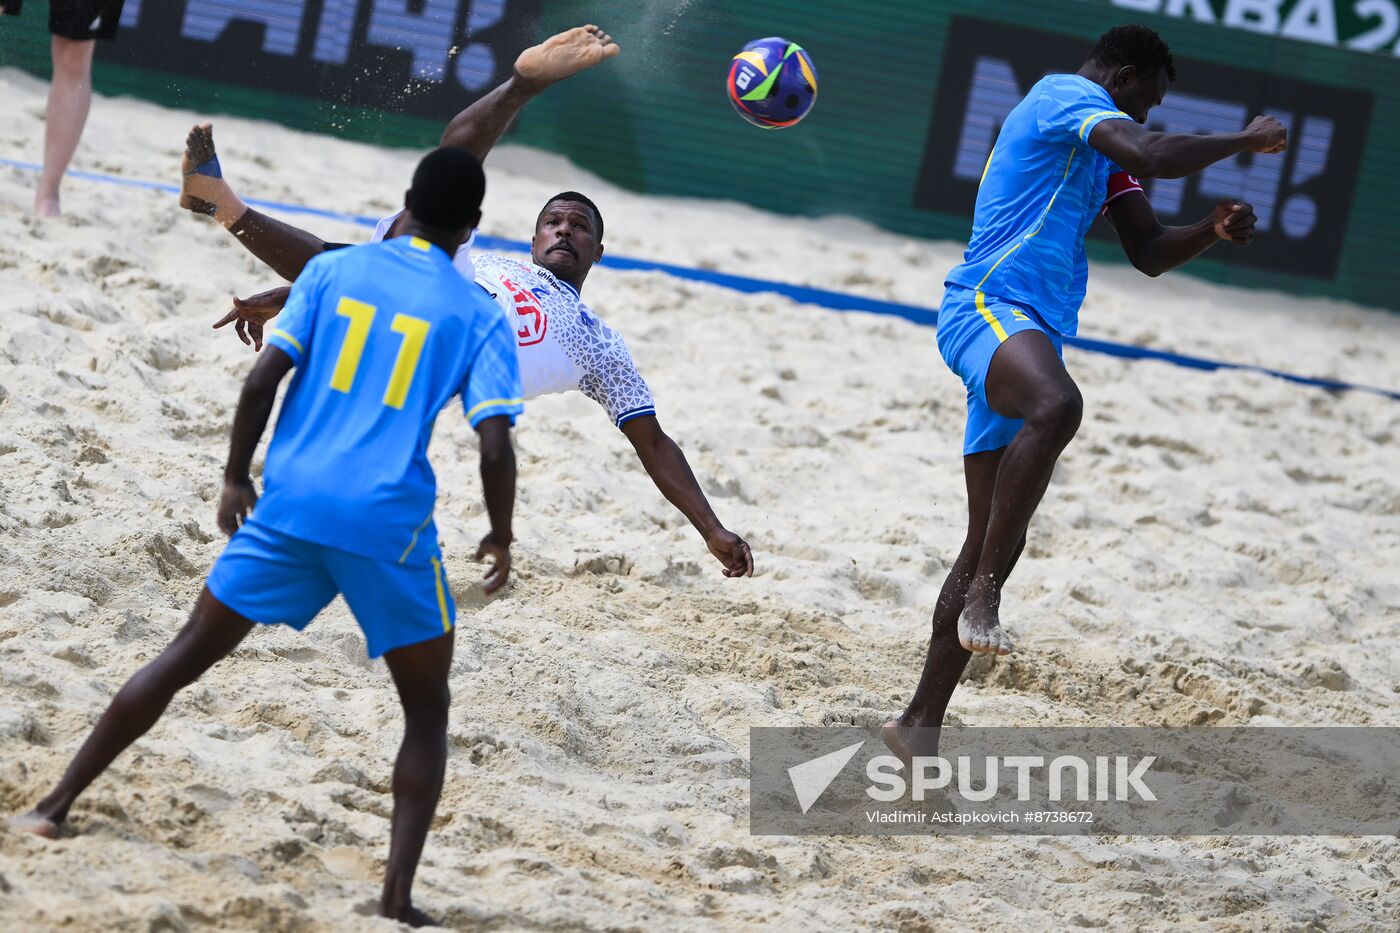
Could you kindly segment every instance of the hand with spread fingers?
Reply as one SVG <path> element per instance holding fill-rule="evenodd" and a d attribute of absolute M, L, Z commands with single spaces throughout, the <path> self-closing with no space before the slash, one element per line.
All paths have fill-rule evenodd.
<path fill-rule="evenodd" d="M 252 345 L 256 351 L 260 351 L 263 343 L 263 332 L 265 324 L 280 313 L 290 293 L 290 287 L 283 286 L 242 299 L 236 296 L 232 297 L 233 307 L 223 318 L 213 324 L 215 330 L 235 322 L 235 329 L 241 341 L 246 345 Z"/>

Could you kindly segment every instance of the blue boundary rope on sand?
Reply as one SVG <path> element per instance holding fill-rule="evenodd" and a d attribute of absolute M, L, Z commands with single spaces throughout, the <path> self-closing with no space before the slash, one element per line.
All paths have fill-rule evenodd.
<path fill-rule="evenodd" d="M 836 311 L 857 311 L 900 318 L 924 326 L 936 326 L 937 312 L 931 308 L 869 298 L 851 294 L 633 258 L 606 255 L 600 265 L 622 271 L 658 272 L 678 278 L 710 284 L 749 294 L 774 293 L 800 303 L 810 304 Z M 1082 350 L 1129 360 L 1154 360 L 1201 371 L 1237 370 L 1254 372 L 1306 386 L 1337 391 L 1360 391 L 1400 401 L 1400 391 L 1296 374 L 1260 366 L 1222 361 L 1078 336 L 1065 338 L 1065 343 Z M 372 228 L 379 222 L 373 218 L 261 199 L 245 198 L 245 203 L 258 208 L 355 224 Z M 70 169 L 66 176 L 78 179 L 178 194 L 177 185 Z M 526 242 L 479 234 L 477 242 L 483 249 L 514 252 L 530 252 Z M 38 164 L 0 157 L 0 164 L 36 173 L 42 169 Z"/>

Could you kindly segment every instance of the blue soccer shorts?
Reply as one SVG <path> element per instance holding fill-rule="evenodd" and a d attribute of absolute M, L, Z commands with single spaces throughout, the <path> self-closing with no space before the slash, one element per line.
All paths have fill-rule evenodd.
<path fill-rule="evenodd" d="M 338 593 L 343 595 L 364 634 L 369 656 L 374 659 L 394 649 L 440 637 L 453 629 L 456 611 L 439 558 L 435 556 L 424 562 L 402 564 L 367 557 L 297 538 L 253 522 L 244 525 L 230 540 L 205 582 L 216 599 L 252 622 L 265 625 L 285 624 L 301 632 Z"/>
<path fill-rule="evenodd" d="M 964 287 L 947 284 L 936 324 L 938 349 L 951 370 L 962 378 L 967 390 L 967 415 L 963 455 L 999 449 L 1008 445 L 1024 422 L 998 414 L 988 404 L 986 392 L 986 377 L 993 356 L 1002 343 L 1012 335 L 1027 330 L 1038 330 L 1049 338 L 1058 355 L 1063 359 L 1063 339 L 1031 309 L 1015 305 L 997 297 Z"/>

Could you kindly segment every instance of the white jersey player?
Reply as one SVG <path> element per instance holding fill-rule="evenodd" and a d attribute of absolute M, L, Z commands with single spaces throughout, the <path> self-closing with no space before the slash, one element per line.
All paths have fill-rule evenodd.
<path fill-rule="evenodd" d="M 474 238 L 458 249 L 453 263 L 465 277 L 474 281 L 498 302 L 516 334 L 524 398 L 578 390 L 601 405 L 618 428 L 634 418 L 655 414 L 655 404 L 649 388 L 637 368 L 623 338 L 584 303 L 577 289 L 534 262 L 496 253 L 473 252 Z M 400 213 L 379 222 L 371 241 L 376 242 L 386 237 Z M 564 192 L 551 202 L 583 197 L 575 192 Z"/>
<path fill-rule="evenodd" d="M 566 191 L 548 200 L 538 216 L 531 242 L 531 260 L 473 251 L 469 242 L 457 253 L 454 264 L 495 298 L 514 325 L 525 397 L 577 389 L 599 403 L 632 444 L 640 461 L 664 496 L 690 520 L 728 576 L 752 576 L 753 566 L 749 545 L 719 522 L 677 444 L 660 428 L 652 395 L 636 367 L 622 337 L 604 323 L 582 300 L 581 292 L 588 273 L 603 254 L 603 217 L 595 204 L 580 192 Z M 520 54 L 512 77 L 454 118 L 443 135 L 442 146 L 467 149 L 483 160 L 522 105 L 549 85 L 618 54 L 618 47 L 596 26 L 574 28 Z M 346 244 L 332 244 L 245 206 L 223 178 L 209 125 L 194 127 L 187 138 L 181 207 L 214 217 L 248 249 L 286 279 L 293 280 L 313 256 Z M 280 287 L 248 299 L 234 299 L 234 309 L 214 326 L 235 323 L 240 339 L 260 347 L 263 324 L 279 312 L 288 290 Z M 380 222 L 374 239 L 390 239 L 398 234 L 399 214 Z"/>

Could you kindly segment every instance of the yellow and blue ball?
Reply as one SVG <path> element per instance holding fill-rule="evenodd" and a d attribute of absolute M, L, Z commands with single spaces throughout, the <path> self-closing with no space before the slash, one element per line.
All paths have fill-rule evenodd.
<path fill-rule="evenodd" d="M 778 129 L 793 126 L 808 114 L 816 101 L 818 86 L 817 71 L 808 52 L 796 44 L 777 36 L 749 42 L 732 60 L 727 83 L 727 89 L 730 102 L 743 118 L 754 125 L 768 129 Z"/>

